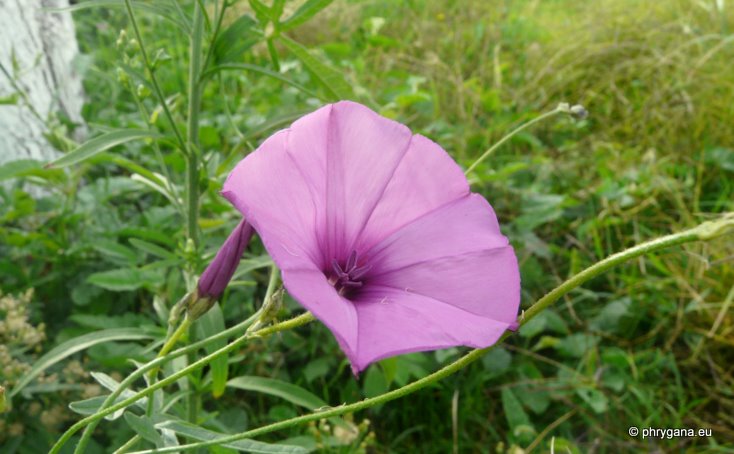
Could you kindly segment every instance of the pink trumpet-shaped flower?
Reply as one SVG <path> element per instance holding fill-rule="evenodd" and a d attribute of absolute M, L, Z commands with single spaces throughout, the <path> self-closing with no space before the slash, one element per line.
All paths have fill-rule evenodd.
<path fill-rule="evenodd" d="M 501 232 L 491 205 L 482 197 L 471 192 L 461 169 L 440 146 L 420 135 L 413 135 L 406 126 L 383 117 L 364 106 L 351 102 L 341 102 L 323 107 L 299 119 L 288 129 L 276 133 L 237 165 L 225 182 L 223 194 L 253 226 L 282 273 L 285 289 L 332 331 L 356 374 L 375 361 L 398 354 L 457 346 L 486 347 L 495 343 L 505 330 L 514 328 L 520 297 L 520 277 L 515 253 Z"/>

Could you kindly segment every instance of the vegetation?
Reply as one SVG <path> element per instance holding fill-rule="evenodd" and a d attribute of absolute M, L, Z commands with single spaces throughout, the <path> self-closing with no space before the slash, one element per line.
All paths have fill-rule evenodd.
<path fill-rule="evenodd" d="M 73 422 L 98 410 L 106 389 L 113 389 L 140 364 L 154 359 L 169 332 L 170 309 L 187 292 L 240 217 L 218 193 L 231 167 L 270 134 L 324 103 L 343 98 L 358 100 L 440 143 L 466 168 L 511 130 L 564 102 L 583 104 L 591 115 L 583 120 L 557 115 L 517 134 L 469 173 L 473 189 L 490 199 L 521 262 L 524 310 L 567 278 L 614 253 L 653 238 L 685 230 L 734 210 L 734 70 L 734 9 L 723 1 L 548 0 L 499 1 L 403 0 L 343 1 L 235 2 L 223 10 L 221 1 L 115 2 L 87 0 L 73 6 L 82 55 L 78 61 L 88 97 L 84 113 L 91 141 L 80 146 L 69 139 L 77 125 L 53 120 L 48 137 L 65 154 L 49 168 L 30 160 L 0 166 L 0 179 L 11 181 L 0 189 L 0 380 L 11 406 L 0 420 L 2 452 L 45 453 Z M 646 255 L 610 270 L 568 294 L 474 363 L 410 396 L 342 417 L 291 427 L 256 438 L 260 441 L 334 452 L 631 452 L 646 451 L 727 452 L 734 449 L 734 244 L 730 235 Z M 110 452 L 129 442 L 130 451 L 166 445 L 176 433 L 181 444 L 206 439 L 183 420 L 217 433 L 237 433 L 296 416 L 328 404 L 336 406 L 397 389 L 460 358 L 465 348 L 406 355 L 380 362 L 355 379 L 327 328 L 314 322 L 248 342 L 151 399 L 98 426 L 86 452 Z M 259 240 L 249 250 L 221 302 L 194 324 L 179 346 L 206 339 L 249 318 L 274 292 L 277 275 Z M 711 428 L 711 437 L 632 437 L 631 428 Z M 227 344 L 220 339 L 162 366 L 163 378 Z M 288 296 L 276 318 L 284 321 L 301 310 Z M 164 407 L 176 419 L 159 426 Z M 29 195 L 31 185 L 45 188 L 40 198 Z M 210 452 L 234 452 L 232 444 Z M 64 452 L 81 439 L 78 431 Z"/>

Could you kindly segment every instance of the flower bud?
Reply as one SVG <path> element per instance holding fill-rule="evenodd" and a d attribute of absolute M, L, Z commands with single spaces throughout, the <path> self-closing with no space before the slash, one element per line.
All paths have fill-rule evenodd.
<path fill-rule="evenodd" d="M 206 298 L 215 301 L 221 296 L 232 277 L 239 263 L 245 248 L 249 242 L 254 232 L 252 227 L 244 218 L 229 236 L 212 261 L 202 274 L 197 285 L 198 299 L 202 299 Z"/>

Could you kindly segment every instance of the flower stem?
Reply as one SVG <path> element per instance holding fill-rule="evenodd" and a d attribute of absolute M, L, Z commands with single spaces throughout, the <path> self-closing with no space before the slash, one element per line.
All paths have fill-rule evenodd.
<path fill-rule="evenodd" d="M 454 362 L 423 378 L 384 394 L 347 405 L 343 405 L 327 410 L 304 415 L 275 423 L 241 433 L 215 439 L 168 448 L 140 451 L 134 454 L 145 454 L 187 451 L 215 445 L 219 445 L 257 436 L 309 422 L 351 413 L 406 396 L 455 373 L 480 358 L 506 338 L 510 336 L 510 332 L 505 332 L 498 342 L 486 348 L 473 350 Z M 700 240 L 708 240 L 734 231 L 734 213 L 730 213 L 720 219 L 707 222 L 679 233 L 669 235 L 635 246 L 596 263 L 570 278 L 536 302 L 533 306 L 520 317 L 519 324 L 523 325 L 539 314 L 543 310 L 569 292 L 595 277 L 617 265 L 646 254 L 677 245 Z"/>
<path fill-rule="evenodd" d="M 200 369 L 219 356 L 229 353 L 253 338 L 262 338 L 278 332 L 298 327 L 314 320 L 313 314 L 307 312 L 289 320 L 268 326 L 257 331 L 245 334 L 223 347 L 169 376 L 126 399 L 114 405 L 106 407 L 118 397 L 122 391 L 148 371 L 176 357 L 189 353 L 210 343 L 232 335 L 235 329 L 241 331 L 259 318 L 259 311 L 242 323 L 219 334 L 174 351 L 163 357 L 158 358 L 141 367 L 125 379 L 115 391 L 107 397 L 100 410 L 72 425 L 59 439 L 50 450 L 50 454 L 57 454 L 63 445 L 79 430 L 88 425 L 87 430 L 91 431 L 102 418 L 128 406 L 187 375 L 193 371 Z"/>
<path fill-rule="evenodd" d="M 198 161 L 199 149 L 199 113 L 201 102 L 201 86 L 199 82 L 201 67 L 203 32 L 203 13 L 200 5 L 197 1 L 194 6 L 194 19 L 191 40 L 189 70 L 188 93 L 189 100 L 188 107 L 187 146 L 189 152 L 186 173 L 186 180 L 188 212 L 187 235 L 189 239 L 193 241 L 194 245 L 198 246 L 199 183 L 199 165 Z"/>
<path fill-rule="evenodd" d="M 521 125 L 503 137 L 488 149 L 465 171 L 465 175 L 467 175 L 473 171 L 477 166 L 511 138 L 520 132 L 535 124 L 560 113 L 566 113 L 568 109 L 564 109 L 560 104 L 558 107 L 539 116 Z"/>

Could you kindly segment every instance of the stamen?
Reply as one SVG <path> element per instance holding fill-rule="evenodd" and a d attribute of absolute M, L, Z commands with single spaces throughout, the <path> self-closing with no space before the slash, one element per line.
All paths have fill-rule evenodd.
<path fill-rule="evenodd" d="M 352 251 L 347 260 L 343 268 L 336 259 L 332 259 L 331 263 L 333 271 L 333 275 L 328 278 L 328 282 L 338 291 L 339 295 L 343 296 L 352 290 L 360 288 L 365 284 L 361 280 L 369 272 L 372 267 L 368 263 L 358 267 L 358 256 L 356 251 Z"/>

